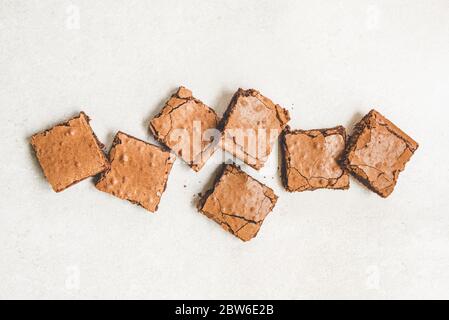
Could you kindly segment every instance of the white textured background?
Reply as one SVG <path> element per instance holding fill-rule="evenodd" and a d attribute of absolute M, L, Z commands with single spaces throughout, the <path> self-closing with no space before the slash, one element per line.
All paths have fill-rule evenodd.
<path fill-rule="evenodd" d="M 449 298 L 449 202 L 448 198 L 449 0 L 325 1 L 96 1 L 0 0 L 0 115 L 2 126 L 0 156 L 0 298 Z M 235 89 L 254 87 L 291 111 L 293 128 L 316 128 L 352 124 L 374 106 L 420 143 L 420 148 L 400 177 L 395 193 L 385 201 L 353 181 L 349 191 L 317 191 L 291 194 L 283 191 L 277 171 L 277 147 L 265 168 L 259 172 L 243 167 L 249 173 L 274 188 L 280 198 L 275 210 L 266 220 L 257 238 L 244 244 L 196 211 L 193 196 L 206 188 L 223 156 L 219 151 L 198 175 L 177 160 L 156 215 L 95 189 L 90 179 L 59 194 L 52 192 L 34 158 L 27 137 L 83 110 L 93 118 L 92 127 L 108 148 L 117 129 L 151 141 L 146 124 L 170 94 L 180 84 L 190 87 L 196 96 L 222 113 Z"/>

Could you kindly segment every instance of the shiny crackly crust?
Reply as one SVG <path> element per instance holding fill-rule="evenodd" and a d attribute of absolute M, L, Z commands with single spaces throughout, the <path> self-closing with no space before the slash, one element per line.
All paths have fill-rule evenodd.
<path fill-rule="evenodd" d="M 50 128 L 44 130 L 35 134 L 30 138 L 30 142 L 33 148 L 34 153 L 42 169 L 44 175 L 51 185 L 53 190 L 56 192 L 61 192 L 74 185 L 90 177 L 92 177 L 100 173 L 109 168 L 109 162 L 108 162 L 103 149 L 105 145 L 101 143 L 96 135 L 92 129 L 89 123 L 91 119 L 84 111 L 80 111 L 78 115 L 71 118 L 61 123 L 55 125 Z M 62 127 L 71 127 L 70 122 L 79 119 L 84 118 L 87 124 L 86 128 L 93 139 L 97 148 L 97 152 L 101 159 L 103 163 L 101 167 L 97 170 L 78 179 L 75 179 L 70 183 L 62 187 L 58 187 L 51 183 L 46 171 L 41 162 L 37 151 L 38 147 L 36 140 L 38 136 L 45 136 L 51 133 L 55 128 Z"/>
<path fill-rule="evenodd" d="M 207 191 L 200 199 L 198 205 L 199 211 L 219 224 L 227 231 L 244 241 L 248 241 L 256 236 L 266 216 L 271 212 L 277 201 L 277 197 L 274 193 L 272 189 L 261 183 L 248 175 L 237 166 L 233 164 L 224 164 L 221 169 L 220 173 L 216 177 L 212 188 Z M 220 202 L 225 200 L 233 202 L 232 194 L 227 194 L 220 198 L 215 193 L 221 184 L 229 184 L 229 181 L 223 181 L 231 175 L 240 176 L 250 183 L 254 183 L 256 188 L 263 192 L 264 198 L 260 204 L 259 210 L 256 215 L 243 214 L 244 208 L 240 208 L 242 212 L 229 212 L 225 213 L 224 210 L 228 211 L 230 209 L 222 208 Z M 217 207 L 220 212 L 215 212 L 206 209 L 206 205 L 209 200 L 212 207 Z M 243 186 L 237 185 L 228 187 L 236 192 L 241 192 Z M 262 207 L 265 200 L 269 201 L 268 206 Z M 239 194 L 240 198 L 248 195 Z M 249 198 L 245 198 L 246 202 L 252 200 Z M 260 213 L 261 208 L 265 211 Z"/>
<path fill-rule="evenodd" d="M 404 170 L 406 164 L 420 145 L 390 121 L 374 109 L 364 116 L 360 122 L 355 125 L 353 132 L 349 139 L 346 150 L 340 161 L 343 166 L 359 181 L 369 189 L 384 198 L 389 196 L 393 191 L 398 179 L 399 173 Z M 376 179 L 385 174 L 393 174 L 393 180 L 388 188 L 380 189 L 374 185 L 375 181 L 369 178 L 358 165 L 351 164 L 351 156 L 358 150 L 357 146 L 361 137 L 367 130 L 371 132 L 377 128 L 378 126 L 386 128 L 390 134 L 402 141 L 405 145 L 405 150 L 408 154 L 404 158 L 402 163 L 400 163 L 394 172 L 380 172 Z"/>
<path fill-rule="evenodd" d="M 95 184 L 97 189 L 104 192 L 109 193 L 122 199 L 126 200 L 143 208 L 151 212 L 156 212 L 158 208 L 160 200 L 163 194 L 166 189 L 169 175 L 174 162 L 176 158 L 175 158 L 174 154 L 170 153 L 169 149 L 164 146 L 157 146 L 120 131 L 119 131 L 114 138 L 113 142 L 108 154 L 108 158 L 112 167 L 100 174 Z M 118 161 L 121 159 L 113 159 L 112 155 L 117 147 L 123 143 L 123 142 L 119 136 L 123 136 L 131 140 L 137 141 L 147 146 L 152 148 L 156 148 L 161 151 L 167 154 L 167 156 L 164 167 L 165 167 L 165 172 L 162 173 L 163 179 L 163 186 L 161 192 L 161 194 L 156 197 L 157 202 L 153 208 L 148 207 L 144 202 L 130 198 L 125 195 L 121 196 L 116 192 L 112 192 L 109 190 L 107 190 L 108 184 L 105 179 L 107 178 L 111 170 L 113 170 L 113 165 L 114 161 Z"/>
<path fill-rule="evenodd" d="M 320 129 L 300 130 L 302 129 L 291 130 L 289 126 L 286 126 L 279 138 L 279 142 L 281 154 L 281 178 L 283 185 L 286 190 L 290 192 L 305 191 L 312 191 L 321 188 L 337 190 L 344 190 L 349 189 L 349 178 L 347 170 L 343 167 L 341 176 L 337 178 L 327 179 L 322 178 L 328 181 L 328 185 L 321 187 L 311 187 L 304 188 L 300 190 L 291 188 L 288 181 L 288 174 L 289 166 L 288 159 L 290 152 L 289 152 L 286 140 L 286 136 L 293 134 L 293 135 L 298 134 L 312 135 L 315 137 L 314 133 L 318 133 L 326 137 L 332 135 L 341 135 L 346 144 L 347 137 L 345 128 L 342 126 L 338 126 L 331 128 Z M 339 182 L 342 182 L 342 178 L 347 179 L 347 183 L 339 184 Z M 337 162 L 340 159 L 336 159 Z"/>
<path fill-rule="evenodd" d="M 169 149 L 171 149 L 169 141 L 166 139 L 170 131 L 164 135 L 157 126 L 157 121 L 168 121 L 172 122 L 171 114 L 176 110 L 183 107 L 190 102 L 194 102 L 197 108 L 203 108 L 205 112 L 211 114 L 213 122 L 211 126 L 202 129 L 207 129 L 216 128 L 219 122 L 219 119 L 215 111 L 200 100 L 194 97 L 193 96 L 191 91 L 185 87 L 181 86 L 167 101 L 161 111 L 150 120 L 149 127 L 150 131 L 159 143 L 160 143 Z M 206 147 L 202 148 L 201 152 L 196 155 L 195 159 L 188 159 L 181 154 L 177 154 L 194 170 L 199 171 L 214 152 L 218 144 L 218 141 L 213 141 Z M 173 100 L 176 104 L 175 106 L 171 105 Z M 165 119 L 168 115 L 169 119 Z M 182 128 L 174 128 L 178 130 Z"/>
<path fill-rule="evenodd" d="M 226 129 L 230 120 L 231 116 L 235 111 L 238 99 L 241 97 L 246 97 L 253 96 L 255 97 L 264 104 L 268 101 L 272 104 L 274 108 L 276 113 L 276 117 L 281 128 L 280 134 L 287 124 L 290 119 L 289 111 L 276 104 L 261 94 L 258 90 L 252 89 L 245 90 L 241 88 L 239 88 L 232 98 L 226 110 L 218 127 L 223 132 L 221 144 L 223 149 L 230 152 L 234 156 L 245 162 L 247 164 L 257 170 L 263 167 L 264 163 L 263 159 L 254 158 L 250 155 L 244 150 L 240 150 L 242 154 L 237 154 L 235 150 L 226 150 L 223 143 L 224 137 L 224 132 Z M 251 163 L 247 160 L 251 157 Z M 257 127 L 255 125 L 255 130 Z M 270 148 L 273 146 L 269 146 Z"/>

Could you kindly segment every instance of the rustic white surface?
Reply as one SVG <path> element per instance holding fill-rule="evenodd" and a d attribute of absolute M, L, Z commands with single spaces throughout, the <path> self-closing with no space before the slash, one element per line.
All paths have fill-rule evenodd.
<path fill-rule="evenodd" d="M 0 7 L 0 117 L 2 123 L 0 169 L 0 298 L 449 298 L 449 199 L 448 194 L 449 8 L 448 0 L 418 1 L 259 1 L 47 1 L 1 0 Z M 190 87 L 198 97 L 222 113 L 237 87 L 254 87 L 291 111 L 293 128 L 322 128 L 341 124 L 349 127 L 374 106 L 419 142 L 421 147 L 401 175 L 396 191 L 385 201 L 353 181 L 349 191 L 317 191 L 291 194 L 283 191 L 277 171 L 277 147 L 260 173 L 244 166 L 245 171 L 274 188 L 280 198 L 275 210 L 266 220 L 256 240 L 243 244 L 196 211 L 193 196 L 206 188 L 223 156 L 218 152 L 198 175 L 180 161 L 176 161 L 157 214 L 150 214 L 140 208 L 96 190 L 89 179 L 59 194 L 52 192 L 33 157 L 27 137 L 82 110 L 93 118 L 92 125 L 99 138 L 109 146 L 117 129 L 151 141 L 146 123 L 161 107 L 168 95 L 180 84 Z"/>

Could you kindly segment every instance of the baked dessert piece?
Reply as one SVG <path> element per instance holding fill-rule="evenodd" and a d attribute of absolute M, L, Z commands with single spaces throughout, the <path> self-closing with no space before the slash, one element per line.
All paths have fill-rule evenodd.
<path fill-rule="evenodd" d="M 277 105 L 254 89 L 245 90 L 239 89 L 234 95 L 223 117 L 221 128 L 223 132 L 221 143 L 223 149 L 258 170 L 263 166 L 271 151 L 273 144 L 290 119 L 288 111 Z"/>
<path fill-rule="evenodd" d="M 282 161 L 281 174 L 284 187 L 291 192 L 296 191 L 315 190 L 320 188 L 335 189 L 349 189 L 349 175 L 346 170 L 341 167 L 338 161 L 345 149 L 346 139 L 346 132 L 344 127 L 340 126 L 328 129 L 302 130 L 292 130 L 287 126 L 281 135 L 280 143 L 282 155 Z"/>
<path fill-rule="evenodd" d="M 173 151 L 191 166 L 195 171 L 199 171 L 215 150 L 218 144 L 219 136 L 217 129 L 218 118 L 214 110 L 192 96 L 192 92 L 188 89 L 180 86 L 176 93 L 171 96 L 159 114 L 154 117 L 150 122 L 150 130 L 159 142 L 163 144 Z"/>
<path fill-rule="evenodd" d="M 342 163 L 349 171 L 352 174 L 367 187 L 382 197 L 387 197 L 392 193 L 398 180 L 399 174 L 404 169 L 406 164 L 417 149 L 419 144 L 415 141 L 377 111 L 371 110 L 355 127 L 352 135 L 349 140 L 346 152 L 342 158 Z"/>
<path fill-rule="evenodd" d="M 220 224 L 223 228 L 242 240 L 247 241 L 256 236 L 265 218 L 272 210 L 276 204 L 277 198 L 273 190 L 251 177 L 233 164 L 223 165 L 223 170 L 217 177 L 213 188 L 206 193 L 199 202 L 199 210 L 205 215 Z"/>
<path fill-rule="evenodd" d="M 156 211 L 162 195 L 166 187 L 167 180 L 175 158 L 169 151 L 162 148 L 145 142 L 122 132 L 118 132 L 115 137 L 109 153 L 110 169 L 105 171 L 99 178 L 96 184 L 97 189 L 103 191 L 141 206 L 146 209 L 152 212 Z"/>
<path fill-rule="evenodd" d="M 108 162 L 102 150 L 103 146 L 97 139 L 89 124 L 90 119 L 84 112 L 80 112 L 80 114 L 64 123 L 58 124 L 52 128 L 36 134 L 32 136 L 30 142 L 46 178 L 55 192 L 59 192 L 78 182 L 95 175 L 107 169 L 109 166 Z"/>

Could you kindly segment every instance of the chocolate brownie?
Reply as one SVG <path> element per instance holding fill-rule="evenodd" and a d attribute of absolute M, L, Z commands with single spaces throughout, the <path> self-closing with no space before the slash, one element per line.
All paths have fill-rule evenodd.
<path fill-rule="evenodd" d="M 296 191 L 315 190 L 320 188 L 335 189 L 349 189 L 349 176 L 346 170 L 339 165 L 338 161 L 345 149 L 346 139 L 346 132 L 344 127 L 340 126 L 334 128 L 309 130 L 292 130 L 287 126 L 281 135 L 280 143 L 282 154 L 282 178 L 284 186 L 290 192 Z"/>
<path fill-rule="evenodd" d="M 218 118 L 214 110 L 192 96 L 192 92 L 188 89 L 184 87 L 180 87 L 171 97 L 166 103 L 161 112 L 150 121 L 150 130 L 157 140 L 172 150 L 192 167 L 195 171 L 199 171 L 215 150 L 215 148 L 218 144 L 219 136 L 216 129 L 218 122 Z M 217 139 L 213 140 L 215 134 Z"/>
<path fill-rule="evenodd" d="M 221 143 L 224 150 L 232 154 L 254 168 L 258 170 L 262 167 L 270 154 L 273 144 L 290 119 L 288 111 L 277 105 L 254 89 L 245 90 L 239 89 L 234 95 L 226 111 L 220 126 L 223 132 Z"/>
<path fill-rule="evenodd" d="M 223 170 L 217 177 L 213 188 L 206 193 L 202 198 L 199 204 L 199 210 L 205 215 L 220 224 L 223 228 L 242 240 L 247 241 L 256 236 L 264 220 L 274 207 L 278 198 L 271 189 L 253 178 L 234 165 L 223 165 Z"/>
<path fill-rule="evenodd" d="M 56 125 L 52 128 L 36 134 L 31 137 L 31 144 L 46 178 L 52 187 L 54 191 L 59 192 L 80 181 L 106 170 L 109 166 L 108 162 L 102 150 L 103 146 L 97 139 L 89 124 L 90 119 L 84 112 L 80 112 L 80 114 L 64 123 Z"/>
<path fill-rule="evenodd" d="M 139 205 L 152 212 L 156 211 L 162 195 L 165 189 L 168 178 L 170 172 L 175 158 L 168 150 L 145 142 L 122 132 L 118 132 L 115 137 L 109 153 L 110 169 L 105 171 L 100 177 L 96 184 L 97 189 Z"/>
<path fill-rule="evenodd" d="M 371 110 L 355 127 L 352 135 L 349 140 L 347 148 L 341 162 L 357 179 L 374 192 L 383 197 L 389 196 L 393 191 L 397 182 L 400 172 L 404 170 L 406 164 L 417 149 L 419 144 L 415 141 L 377 111 Z"/>

